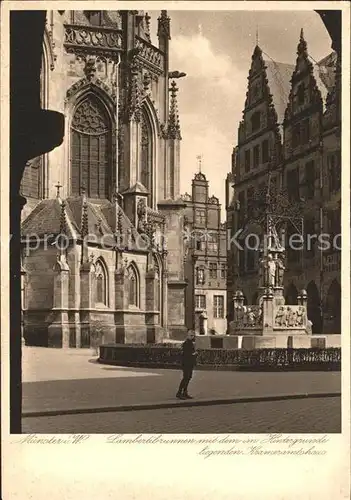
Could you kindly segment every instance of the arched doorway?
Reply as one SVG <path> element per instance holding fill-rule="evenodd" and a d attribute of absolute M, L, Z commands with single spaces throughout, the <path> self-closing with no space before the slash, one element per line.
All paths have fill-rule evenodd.
<path fill-rule="evenodd" d="M 297 290 L 296 286 L 292 283 L 290 283 L 286 290 L 285 295 L 285 303 L 288 305 L 297 305 L 298 290 Z"/>
<path fill-rule="evenodd" d="M 328 290 L 326 299 L 325 316 L 329 324 L 328 330 L 332 333 L 341 333 L 341 289 L 340 285 L 337 280 L 333 280 Z"/>
<path fill-rule="evenodd" d="M 320 302 L 320 298 L 318 290 L 316 285 L 314 281 L 311 281 L 308 285 L 306 290 L 307 292 L 307 315 L 308 319 L 312 322 L 312 333 L 321 333 L 322 328 L 321 315 Z"/>

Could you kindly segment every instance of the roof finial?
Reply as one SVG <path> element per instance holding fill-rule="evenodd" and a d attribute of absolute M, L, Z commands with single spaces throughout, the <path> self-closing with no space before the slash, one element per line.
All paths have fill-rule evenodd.
<path fill-rule="evenodd" d="M 58 182 L 55 186 L 57 190 L 57 194 L 56 195 L 57 198 L 60 198 L 60 189 L 64 186 L 60 185 L 60 182 Z"/>
<path fill-rule="evenodd" d="M 202 171 L 202 161 L 203 157 L 200 153 L 200 155 L 197 155 L 196 158 L 198 161 L 198 166 L 199 172 L 197 172 L 201 174 L 202 173 L 201 169 Z"/>
<path fill-rule="evenodd" d="M 259 37 L 258 24 L 256 27 L 256 46 L 260 45 L 259 44 Z"/>

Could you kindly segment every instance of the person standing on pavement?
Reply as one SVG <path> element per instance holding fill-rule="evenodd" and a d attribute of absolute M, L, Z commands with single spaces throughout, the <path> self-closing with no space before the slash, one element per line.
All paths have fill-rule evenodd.
<path fill-rule="evenodd" d="M 183 374 L 183 377 L 180 383 L 178 391 L 176 395 L 177 399 L 193 399 L 188 393 L 188 385 L 191 379 L 193 374 L 193 370 L 196 363 L 196 358 L 197 354 L 195 350 L 195 334 L 193 330 L 188 330 L 187 338 L 182 345 L 181 355 L 182 359 L 181 362 Z"/>

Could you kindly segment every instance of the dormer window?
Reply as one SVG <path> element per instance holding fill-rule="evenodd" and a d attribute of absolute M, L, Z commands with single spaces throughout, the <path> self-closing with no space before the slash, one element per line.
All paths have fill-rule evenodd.
<path fill-rule="evenodd" d="M 260 129 L 261 125 L 261 113 L 258 111 L 254 113 L 251 118 L 251 128 L 252 132 L 255 132 Z"/>

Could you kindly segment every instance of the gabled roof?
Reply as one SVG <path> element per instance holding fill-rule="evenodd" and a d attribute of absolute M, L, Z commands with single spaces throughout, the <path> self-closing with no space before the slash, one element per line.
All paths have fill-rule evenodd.
<path fill-rule="evenodd" d="M 281 125 L 284 119 L 284 115 L 288 100 L 291 84 L 291 77 L 294 70 L 294 65 L 277 62 L 272 60 L 264 59 L 269 89 L 272 96 L 274 107 L 277 114 L 277 120 L 279 125 Z"/>

